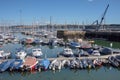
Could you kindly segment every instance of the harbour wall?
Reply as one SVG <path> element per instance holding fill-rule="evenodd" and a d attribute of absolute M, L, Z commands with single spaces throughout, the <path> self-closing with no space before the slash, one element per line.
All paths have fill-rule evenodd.
<path fill-rule="evenodd" d="M 92 32 L 93 31 L 89 32 L 86 32 L 85 37 L 90 38 L 101 38 L 105 39 L 109 41 L 115 41 L 120 42 L 120 32 L 118 31 L 100 31 L 94 32 L 96 31 Z"/>
<path fill-rule="evenodd" d="M 61 30 L 57 31 L 57 37 L 59 38 L 70 39 L 79 38 L 83 38 L 85 36 L 85 32 L 83 31 L 72 31 L 64 30 Z"/>
<path fill-rule="evenodd" d="M 96 38 L 100 38 L 105 39 L 111 41 L 115 41 L 120 42 L 120 31 L 70 31 L 64 30 L 60 30 L 58 31 L 57 32 L 57 37 L 60 38 L 68 39 L 71 38 L 69 39 L 80 38 L 91 38 L 89 39 Z"/>

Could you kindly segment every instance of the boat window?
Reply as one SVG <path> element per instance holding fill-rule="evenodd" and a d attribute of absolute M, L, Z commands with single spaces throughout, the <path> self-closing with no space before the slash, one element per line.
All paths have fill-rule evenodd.
<path fill-rule="evenodd" d="M 33 50 L 34 53 L 36 50 Z"/>
<path fill-rule="evenodd" d="M 21 55 L 23 53 L 18 53 Z"/>
<path fill-rule="evenodd" d="M 37 50 L 40 51 L 42 50 Z"/>

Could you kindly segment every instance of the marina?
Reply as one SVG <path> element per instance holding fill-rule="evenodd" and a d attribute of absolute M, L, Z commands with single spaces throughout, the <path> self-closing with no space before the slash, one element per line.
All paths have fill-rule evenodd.
<path fill-rule="evenodd" d="M 120 19 L 118 7 L 120 5 L 120 1 L 116 2 L 112 0 L 72 0 L 52 0 L 54 1 L 46 0 L 22 0 L 18 1 L 14 0 L 13 1 L 5 0 L 4 1 L 0 0 L 0 8 L 1 12 L 0 17 L 0 80 L 119 80 L 120 78 L 119 73 L 120 75 L 120 26 L 119 19 Z"/>
<path fill-rule="evenodd" d="M 29 43 L 26 41 L 28 41 L 28 37 L 25 39 L 26 36 L 33 37 L 32 35 L 26 35 L 21 33 L 17 33 L 16 36 L 16 38 L 21 35 L 22 36 L 21 39 L 17 39 L 19 42 L 14 41 L 14 42 L 9 39 L 4 39 L 6 40 L 10 40 L 6 43 L 3 42 L 3 43 L 1 47 L 1 50 L 5 50 L 6 52 L 6 49 L 11 53 L 11 56 L 7 57 L 4 58 L 4 57 L 0 59 L 1 65 L 2 65 L 3 62 L 7 61 L 10 63 L 8 66 L 7 65 L 5 70 L 2 70 L 2 66 L 1 68 L 1 72 L 3 72 L 6 70 L 8 70 L 10 65 L 14 64 L 14 65 L 18 67 L 11 67 L 10 66 L 10 71 L 14 70 L 16 73 L 16 69 L 19 70 L 20 70 L 20 72 L 28 71 L 32 72 L 31 71 L 35 70 L 41 71 L 41 68 L 43 71 L 43 67 L 42 69 L 40 66 L 44 67 L 40 64 L 48 65 L 45 63 L 40 63 L 45 58 L 50 61 L 49 66 L 47 66 L 44 70 L 49 70 L 49 69 L 54 71 L 59 70 L 60 70 L 66 65 L 69 67 L 67 68 L 77 69 L 75 68 L 84 69 L 93 69 L 89 66 L 91 66 L 94 68 L 99 65 L 104 65 L 102 63 L 112 65 L 111 61 L 112 59 L 108 58 L 111 56 L 116 57 L 115 60 L 120 54 L 120 50 L 118 49 L 113 49 L 109 47 L 102 47 L 98 45 L 92 43 L 90 43 L 86 41 L 80 40 L 81 41 L 77 43 L 74 42 L 74 40 L 69 40 L 68 42 L 61 46 L 61 45 L 57 43 L 58 41 L 59 43 L 59 39 L 55 39 L 57 44 L 52 45 L 50 45 L 54 43 L 49 42 L 49 38 L 46 38 L 48 36 L 45 36 L 40 37 L 41 39 L 44 37 L 47 39 L 48 39 L 45 45 L 41 41 L 37 43 L 34 43 L 34 38 L 29 38 L 30 39 L 33 41 Z M 15 65 L 13 62 L 17 63 L 20 66 Z M 119 61 L 118 63 L 117 68 L 120 66 Z M 13 49 L 10 49 L 10 46 L 13 46 Z M 39 62 L 39 67 L 35 67 L 38 65 Z M 108 52 L 105 53 L 106 49 Z M 8 61 L 10 61 L 13 60 L 11 63 Z M 85 47 L 86 43 L 88 45 Z M 78 48 L 78 43 L 79 43 L 79 47 Z M 112 47 L 111 43 L 110 46 Z M 52 35 L 50 34 L 49 34 L 47 35 Z M 7 46 L 9 48 L 6 48 Z M 119 59 L 118 57 L 117 61 Z M 98 61 L 95 60 L 99 59 L 98 60 Z M 51 37 L 50 40 L 51 42 Z M 80 49 L 80 53 L 79 51 Z M 32 58 L 33 56 L 33 60 Z M 19 61 L 20 59 L 20 63 Z M 101 63 L 99 63 L 100 61 Z M 86 64 L 86 68 L 85 66 Z M 57 69 L 56 67 L 57 65 Z M 14 47 L 15 46 L 17 47 Z M 53 52 L 50 52 L 51 51 Z M 7 59 L 8 58 L 10 59 Z M 17 61 L 18 59 L 18 62 Z M 85 67 L 82 67 L 83 66 Z"/>
<path fill-rule="evenodd" d="M 54 39 L 57 40 L 58 44 L 54 44 L 50 42 L 50 45 L 49 42 L 49 36 L 41 36 L 36 38 L 36 36 L 30 35 L 26 35 L 21 33 L 17 33 L 15 34 L 17 42 L 11 39 L 4 39 L 7 41 L 3 41 L 1 45 L 0 50 L 2 50 L 5 52 L 9 52 L 11 53 L 10 57 L 7 58 L 9 59 L 0 59 L 0 64 L 5 61 L 16 60 L 10 64 L 12 65 L 7 65 L 6 68 L 6 70 L 1 70 L 2 67 L 0 67 L 0 70 L 3 72 L 1 73 L 0 74 L 2 80 L 4 74 L 9 76 L 10 77 L 14 80 L 15 76 L 20 77 L 17 79 L 21 79 L 22 78 L 23 80 L 27 78 L 28 80 L 31 76 L 31 79 L 33 79 L 33 75 L 35 79 L 43 78 L 41 79 L 48 79 L 53 80 L 52 76 L 56 78 L 53 79 L 63 79 L 63 78 L 68 79 L 73 77 L 64 77 L 66 76 L 75 74 L 79 74 L 76 77 L 77 80 L 81 78 L 86 79 L 88 79 L 84 77 L 86 76 L 82 77 L 80 76 L 84 74 L 84 75 L 91 74 L 92 76 L 96 74 L 101 75 L 105 70 L 115 72 L 117 69 L 119 74 L 119 65 L 114 65 L 114 59 L 109 59 L 110 56 L 112 56 L 116 57 L 120 55 L 120 50 L 118 48 L 114 48 L 114 44 L 113 43 L 113 48 L 111 48 L 110 43 L 108 46 L 102 45 L 98 45 L 93 41 L 75 40 L 71 40 L 71 39 L 66 43 L 63 41 L 59 39 Z M 33 63 L 31 62 L 33 61 L 25 59 L 27 58 L 26 56 L 30 56 L 34 57 L 33 52 L 33 50 L 39 50 L 43 53 L 42 54 L 40 57 L 36 57 L 36 59 L 35 63 Z M 59 56 L 57 55 L 65 49 L 66 48 L 71 49 L 73 52 L 73 56 L 69 57 L 70 56 L 65 56 L 63 55 Z M 91 50 L 94 51 L 91 49 L 99 50 L 103 49 L 103 51 L 109 51 L 106 53 L 104 53 L 102 51 L 101 55 L 96 55 L 98 56 L 92 55 Z M 26 39 L 25 40 L 26 36 L 29 37 L 34 37 L 32 38 L 31 38 L 33 42 L 32 43 L 28 43 L 26 42 L 28 38 Z M 25 53 L 25 56 L 23 55 L 19 60 L 18 58 L 20 57 L 16 57 L 18 53 L 19 52 Z M 79 47 L 75 45 L 73 45 L 74 41 L 81 41 L 78 43 L 80 43 Z M 85 55 L 87 50 L 90 52 L 87 56 Z M 44 40 L 44 42 L 46 38 L 47 39 L 46 42 L 44 43 L 41 41 Z M 58 77 L 60 76 L 58 75 L 63 74 L 62 78 Z M 43 74 L 46 75 L 44 74 L 48 75 L 49 74 L 51 76 L 43 76 Z M 37 38 L 37 42 L 34 42 L 34 38 L 36 40 Z M 95 77 L 99 80 L 99 77 Z M 5 80 L 10 80 L 6 78 L 5 78 Z M 80 49 L 80 53 L 77 53 L 75 52 L 79 52 Z M 39 52 L 34 54 L 39 54 Z M 23 61 L 28 60 L 25 62 Z M 77 54 L 77 56 L 74 55 Z M 13 78 L 11 76 L 12 74 Z M 47 34 L 50 35 L 52 34 Z M 38 77 L 41 76 L 43 77 Z M 40 41 L 39 39 L 40 37 Z M 24 67 L 23 65 L 24 63 Z M 51 64 L 51 68 L 50 66 Z M 99 72 L 100 70 L 100 74 Z"/>

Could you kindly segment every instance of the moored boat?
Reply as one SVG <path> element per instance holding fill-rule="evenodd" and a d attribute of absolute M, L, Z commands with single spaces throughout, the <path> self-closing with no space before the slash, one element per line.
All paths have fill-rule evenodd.
<path fill-rule="evenodd" d="M 88 66 L 89 70 L 91 68 L 95 68 L 95 65 L 91 59 L 89 59 L 87 60 Z"/>
<path fill-rule="evenodd" d="M 28 44 L 32 44 L 34 41 L 34 39 L 32 38 L 26 38 L 26 41 L 24 41 Z"/>
<path fill-rule="evenodd" d="M 110 64 L 114 67 L 119 67 L 120 64 L 119 63 L 115 57 L 116 56 L 109 56 L 108 59 Z"/>
<path fill-rule="evenodd" d="M 82 64 L 84 69 L 88 68 L 88 64 L 87 59 L 82 59 L 81 62 L 82 60 Z"/>
<path fill-rule="evenodd" d="M 93 50 L 93 53 L 92 51 L 91 55 L 96 56 L 100 56 L 100 52 L 97 50 Z"/>
<path fill-rule="evenodd" d="M 22 51 L 18 51 L 16 55 L 16 57 L 20 59 L 24 59 L 26 57 L 27 53 L 25 51 L 21 50 Z"/>
<path fill-rule="evenodd" d="M 53 37 L 49 39 L 49 45 L 52 46 L 57 46 L 58 41 L 56 37 Z"/>
<path fill-rule="evenodd" d="M 70 61 L 70 69 L 75 69 L 80 67 L 79 64 L 78 59 L 77 61 L 74 57 L 74 59 Z"/>
<path fill-rule="evenodd" d="M 102 66 L 103 61 L 102 63 L 101 59 L 97 59 L 99 58 L 95 59 L 94 58 L 93 62 L 95 66 Z"/>
<path fill-rule="evenodd" d="M 43 71 L 47 70 L 50 64 L 50 61 L 49 60 L 45 58 L 45 59 L 42 60 L 38 62 L 38 65 L 37 63 L 36 68 L 40 71 L 41 70 L 45 70 Z"/>
<path fill-rule="evenodd" d="M 12 64 L 15 60 L 16 59 L 13 59 L 5 61 L 0 64 L 0 72 L 4 72 L 5 71 L 9 68 L 10 64 Z"/>
<path fill-rule="evenodd" d="M 10 71 L 15 70 L 19 70 L 23 63 L 23 60 L 21 59 L 17 59 L 10 65 L 9 69 Z"/>
<path fill-rule="evenodd" d="M 10 54 L 12 53 L 8 52 L 4 52 L 2 49 L 0 52 L 0 58 L 6 58 L 10 57 Z"/>
<path fill-rule="evenodd" d="M 80 49 L 78 50 L 74 53 L 75 58 L 76 57 L 79 57 L 82 56 L 80 57 L 85 56 L 89 56 L 89 53 L 88 52 L 83 50 L 84 49 Z"/>
<path fill-rule="evenodd" d="M 76 42 L 70 42 L 69 46 L 72 48 L 80 48 L 81 47 L 80 43 Z"/>
<path fill-rule="evenodd" d="M 35 57 L 41 57 L 43 54 L 40 48 L 34 48 L 36 49 L 32 49 L 32 55 Z"/>
<path fill-rule="evenodd" d="M 68 60 L 63 60 L 62 62 L 61 60 L 62 67 L 66 67 L 70 66 L 70 61 Z"/>
<path fill-rule="evenodd" d="M 58 56 L 61 55 L 65 57 L 72 57 L 74 55 L 72 51 L 72 49 L 68 48 L 64 48 L 66 49 L 62 49 L 64 50 L 58 54 Z"/>
<path fill-rule="evenodd" d="M 27 56 L 24 61 L 22 66 L 21 66 L 23 71 L 29 70 L 27 71 L 31 70 L 29 71 L 34 70 L 35 70 L 35 67 L 38 62 L 36 58 L 35 57 Z"/>
<path fill-rule="evenodd" d="M 61 61 L 56 59 L 52 61 L 49 66 L 49 69 L 54 70 L 60 70 L 62 67 Z"/>
<path fill-rule="evenodd" d="M 37 38 L 35 38 L 33 42 L 35 44 L 39 44 L 43 42 L 41 39 Z"/>
<path fill-rule="evenodd" d="M 4 43 L 4 39 L 2 34 L 0 34 L 0 44 L 3 44 Z"/>
<path fill-rule="evenodd" d="M 101 48 L 100 52 L 102 56 L 103 55 L 108 55 L 112 54 L 112 50 L 110 48 L 104 47 L 106 48 Z"/>
<path fill-rule="evenodd" d="M 120 63 L 120 55 L 116 55 L 118 56 L 115 56 L 116 60 Z"/>

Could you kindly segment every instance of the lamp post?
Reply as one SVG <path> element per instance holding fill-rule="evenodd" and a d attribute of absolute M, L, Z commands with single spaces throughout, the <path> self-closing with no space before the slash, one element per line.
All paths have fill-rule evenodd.
<path fill-rule="evenodd" d="M 113 56 L 113 52 L 112 48 L 113 44 L 111 43 L 110 42 L 111 52 L 112 50 L 112 54 Z"/>

